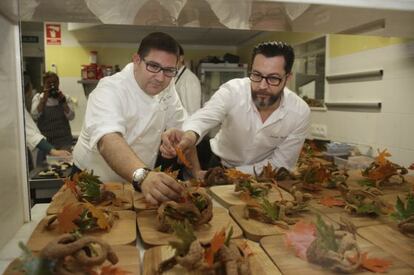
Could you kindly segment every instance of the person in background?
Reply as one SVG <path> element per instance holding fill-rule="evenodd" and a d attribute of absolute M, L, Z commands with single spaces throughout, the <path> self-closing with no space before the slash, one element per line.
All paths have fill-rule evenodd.
<path fill-rule="evenodd" d="M 201 87 L 200 82 L 198 78 L 190 69 L 185 66 L 184 57 L 184 51 L 181 45 L 179 45 L 180 55 L 178 65 L 178 73 L 174 80 L 176 89 L 181 101 L 183 106 L 186 110 L 189 115 L 193 114 L 196 111 L 201 108 Z"/>
<path fill-rule="evenodd" d="M 182 130 L 170 129 L 163 134 L 161 152 L 164 157 L 171 158 L 175 156 L 173 146 L 177 144 L 184 151 L 192 147 L 214 127 L 221 125 L 218 133 L 210 142 L 213 155 L 209 167 L 216 166 L 235 167 L 244 172 L 253 174 L 254 170 L 259 171 L 269 162 L 274 167 L 284 167 L 290 170 L 294 168 L 308 132 L 310 117 L 310 110 L 307 104 L 297 95 L 285 87 L 291 76 L 291 71 L 294 60 L 294 52 L 292 47 L 282 42 L 266 42 L 258 45 L 253 49 L 251 73 L 249 77 L 231 80 L 221 86 L 204 107 L 191 116 L 183 125 Z"/>
<path fill-rule="evenodd" d="M 71 150 L 72 144 L 72 135 L 69 121 L 74 119 L 75 115 L 70 103 L 71 102 L 70 97 L 64 94 L 59 89 L 59 78 L 56 73 L 50 72 L 46 72 L 43 77 L 43 83 L 44 87 L 43 92 L 35 95 L 32 100 L 31 113 L 40 131 L 46 138 L 48 142 L 58 149 Z"/>
<path fill-rule="evenodd" d="M 38 149 L 46 154 L 57 157 L 71 157 L 71 154 L 67 151 L 63 150 L 59 150 L 53 147 L 40 132 L 28 111 L 26 107 L 24 108 L 25 124 L 25 128 L 26 144 L 30 151 L 32 151 L 37 148 Z M 24 82 L 25 102 L 32 99 L 32 87 L 29 75 L 24 74 Z M 31 159 L 31 154 L 29 154 L 29 170 L 32 170 L 34 165 Z"/>
<path fill-rule="evenodd" d="M 126 181 L 131 182 L 137 191 L 141 191 L 149 203 L 157 203 L 169 200 L 178 200 L 183 187 L 172 178 L 164 173 L 152 171 L 157 157 L 163 131 L 172 127 L 180 127 L 187 115 L 180 101 L 172 81 L 177 74 L 177 66 L 179 54 L 178 43 L 170 35 L 160 32 L 148 34 L 141 42 L 138 51 L 132 57 L 133 62 L 126 65 L 122 71 L 113 75 L 101 79 L 94 91 L 90 94 L 87 105 L 84 122 L 78 141 L 74 148 L 74 165 L 79 169 L 86 169 L 93 170 L 95 174 L 100 176 L 103 181 Z"/>

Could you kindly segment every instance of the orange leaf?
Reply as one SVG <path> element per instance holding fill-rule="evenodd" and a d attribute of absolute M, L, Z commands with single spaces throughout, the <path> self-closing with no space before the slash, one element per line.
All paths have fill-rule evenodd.
<path fill-rule="evenodd" d="M 220 232 L 216 232 L 210 243 L 210 247 L 206 249 L 205 254 L 204 256 L 207 263 L 210 268 L 213 264 L 214 260 L 214 256 L 217 251 L 224 245 L 225 239 L 225 229 L 223 228 Z"/>
<path fill-rule="evenodd" d="M 376 163 L 379 165 L 383 165 L 389 161 L 385 158 L 392 156 L 391 155 L 388 151 L 387 153 L 387 149 L 384 149 L 381 153 L 378 148 L 377 152 L 378 150 L 378 155 L 375 159 Z"/>
<path fill-rule="evenodd" d="M 91 212 L 92 216 L 96 218 L 97 220 L 97 225 L 102 229 L 109 229 L 110 227 L 110 226 L 106 217 L 103 211 L 95 207 L 95 206 L 88 202 L 87 202 L 84 204 L 87 209 Z"/>
<path fill-rule="evenodd" d="M 74 222 L 75 220 L 79 218 L 84 209 L 81 204 L 72 204 L 74 203 L 66 205 L 63 209 L 62 212 L 57 215 L 58 225 L 58 230 L 62 233 L 69 233 L 73 231 L 77 228 L 77 226 Z"/>
<path fill-rule="evenodd" d="M 193 168 L 192 167 L 191 163 L 188 160 L 183 152 L 179 147 L 176 146 L 174 147 L 178 158 L 184 165 L 186 167 L 189 169 Z"/>
<path fill-rule="evenodd" d="M 284 238 L 286 246 L 291 247 L 295 250 L 295 255 L 305 260 L 306 260 L 306 252 L 308 248 L 311 244 L 316 238 L 316 226 L 312 223 L 307 223 L 301 220 L 293 226 L 292 230 L 286 233 Z"/>
<path fill-rule="evenodd" d="M 106 265 L 108 266 L 104 266 L 101 268 L 100 275 L 121 275 L 130 274 L 132 273 L 124 270 L 123 270 L 119 267 L 112 266 L 110 265 Z"/>
<path fill-rule="evenodd" d="M 374 181 L 383 179 L 389 177 L 393 175 L 397 172 L 396 168 L 392 166 L 393 165 L 389 162 L 385 162 L 387 163 L 382 164 L 376 168 L 370 171 L 369 170 L 368 177 L 369 179 L 374 180 Z"/>
<path fill-rule="evenodd" d="M 66 179 L 65 182 L 65 186 L 71 190 L 75 195 L 78 195 L 77 184 L 75 181 L 68 179 Z"/>
<path fill-rule="evenodd" d="M 250 179 L 252 176 L 249 174 L 244 173 L 234 168 L 228 168 L 230 169 L 226 169 L 225 174 L 230 178 L 236 180 L 240 179 L 241 180 L 246 179 Z"/>
<path fill-rule="evenodd" d="M 377 258 L 368 258 L 368 254 L 369 253 L 365 252 L 361 254 L 361 266 L 366 269 L 372 272 L 380 273 L 384 273 L 388 271 L 389 267 L 392 265 L 391 261 L 383 259 Z M 356 261 L 356 256 L 348 258 L 349 262 L 355 263 Z"/>
<path fill-rule="evenodd" d="M 345 201 L 341 199 L 337 199 L 331 196 L 327 196 L 329 197 L 324 197 L 319 200 L 319 203 L 323 205 L 328 207 L 339 206 L 343 206 L 345 205 Z"/>

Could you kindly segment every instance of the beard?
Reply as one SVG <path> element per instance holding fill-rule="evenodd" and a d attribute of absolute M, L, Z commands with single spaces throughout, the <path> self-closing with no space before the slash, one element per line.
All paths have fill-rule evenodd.
<path fill-rule="evenodd" d="M 270 107 L 276 103 L 280 98 L 282 94 L 283 90 L 282 88 L 279 93 L 275 95 L 276 94 L 272 94 L 265 92 L 253 91 L 251 92 L 252 96 L 252 99 L 257 109 L 265 109 Z M 268 97 L 263 98 L 262 95 Z"/>

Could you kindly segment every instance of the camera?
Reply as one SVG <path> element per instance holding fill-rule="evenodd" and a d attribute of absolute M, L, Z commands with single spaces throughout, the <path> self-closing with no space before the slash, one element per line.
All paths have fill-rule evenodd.
<path fill-rule="evenodd" d="M 49 92 L 49 96 L 53 98 L 58 98 L 59 94 L 59 92 L 58 88 L 55 87 L 55 84 L 52 83 L 50 86 Z"/>

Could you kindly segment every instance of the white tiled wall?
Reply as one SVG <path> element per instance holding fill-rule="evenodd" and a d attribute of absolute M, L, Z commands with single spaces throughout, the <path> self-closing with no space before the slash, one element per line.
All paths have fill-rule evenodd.
<path fill-rule="evenodd" d="M 383 79 L 371 81 L 348 82 L 339 84 L 327 82 L 326 93 L 326 102 L 333 102 L 366 102 L 375 101 L 382 102 L 382 108 L 378 111 L 334 110 L 330 109 L 326 112 L 312 112 L 312 123 L 323 124 L 327 125 L 328 131 L 328 138 L 332 140 L 361 144 L 371 146 L 374 152 L 378 149 L 387 149 L 391 152 L 393 161 L 406 166 L 414 162 L 414 42 L 368 50 L 344 56 L 327 59 L 327 75 L 378 69 L 384 69 Z"/>
<path fill-rule="evenodd" d="M 0 247 L 15 234 L 16 230 L 19 229 L 28 218 L 28 205 L 24 135 L 22 89 L 20 88 L 21 82 L 19 31 L 18 26 L 4 18 L 0 13 L 0 36 L 2 40 L 0 44 L 0 150 L 0 243 Z"/>

